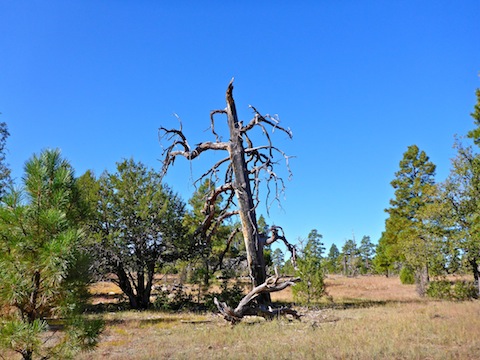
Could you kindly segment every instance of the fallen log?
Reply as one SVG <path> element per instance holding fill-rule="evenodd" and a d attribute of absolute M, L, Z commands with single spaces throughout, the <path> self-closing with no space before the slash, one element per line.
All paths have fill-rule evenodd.
<path fill-rule="evenodd" d="M 287 306 L 277 307 L 260 303 L 254 302 L 257 297 L 262 294 L 280 291 L 302 280 L 299 278 L 288 278 L 286 279 L 279 276 L 275 268 L 276 275 L 268 278 L 264 283 L 257 286 L 248 293 L 239 303 L 237 307 L 233 309 L 224 302 L 220 302 L 217 298 L 214 298 L 214 302 L 218 309 L 225 319 L 233 324 L 239 323 L 244 316 L 260 316 L 268 319 L 272 319 L 281 315 L 290 315 L 299 320 L 301 316 L 294 310 Z"/>

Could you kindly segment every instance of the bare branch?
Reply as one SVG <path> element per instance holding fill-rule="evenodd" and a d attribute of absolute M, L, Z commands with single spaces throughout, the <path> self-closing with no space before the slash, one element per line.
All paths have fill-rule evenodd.
<path fill-rule="evenodd" d="M 297 312 L 289 308 L 284 307 L 280 308 L 274 308 L 270 306 L 259 305 L 253 306 L 249 303 L 261 294 L 275 292 L 283 290 L 289 286 L 291 286 L 300 281 L 300 278 L 293 278 L 283 279 L 277 275 L 270 277 L 262 284 L 256 287 L 245 296 L 234 310 L 230 308 L 225 302 L 219 302 L 217 298 L 214 298 L 214 302 L 218 309 L 225 319 L 233 324 L 238 323 L 246 315 L 257 315 L 270 318 L 283 314 L 290 314 L 299 320 L 300 316 Z"/>
<path fill-rule="evenodd" d="M 220 142 L 220 138 L 216 132 L 215 133 L 215 128 L 214 115 L 219 114 L 227 114 L 226 110 L 215 110 L 210 113 L 211 125 L 211 130 L 212 132 L 215 136 L 217 142 Z"/>
<path fill-rule="evenodd" d="M 228 163 L 230 159 L 231 158 L 227 157 L 225 158 L 220 160 L 209 169 L 196 180 L 194 184 L 196 184 L 205 178 L 206 178 L 209 174 L 211 179 L 214 177 L 216 181 L 219 180 L 217 173 L 219 171 L 219 167 L 223 164 Z M 232 182 L 230 181 L 224 181 L 227 182 Z"/>
<path fill-rule="evenodd" d="M 267 238 L 266 236 L 262 239 L 265 243 L 265 245 L 270 245 L 277 241 L 277 240 L 281 240 L 284 243 L 291 255 L 292 264 L 296 269 L 296 250 L 295 246 L 290 243 L 289 243 L 284 234 L 283 228 L 282 227 L 273 225 L 269 229 L 267 233 L 271 233 L 271 236 Z M 281 234 L 278 234 L 280 230 Z"/>
<path fill-rule="evenodd" d="M 213 270 L 213 274 L 214 273 L 222 267 L 223 260 L 226 254 L 229 250 L 232 243 L 236 235 L 237 234 L 241 231 L 239 227 L 235 227 L 230 234 L 227 240 L 227 242 L 226 246 L 224 250 L 220 255 L 218 261 Z"/>
<path fill-rule="evenodd" d="M 248 106 L 254 111 L 255 115 L 253 119 L 246 125 L 242 128 L 241 132 L 243 133 L 248 131 L 257 125 L 261 124 L 262 122 L 267 124 L 271 126 L 273 130 L 278 129 L 287 134 L 291 139 L 293 136 L 292 130 L 288 128 L 286 129 L 279 125 L 279 120 L 268 115 L 264 116 L 260 114 L 254 106 L 250 105 Z"/>
<path fill-rule="evenodd" d="M 204 142 L 197 144 L 195 148 L 192 150 L 186 138 L 181 129 L 180 130 L 174 129 L 168 129 L 164 127 L 159 127 L 159 138 L 160 144 L 164 138 L 168 142 L 172 143 L 164 149 L 162 155 L 164 156 L 162 172 L 165 174 L 169 166 L 174 164 L 174 162 L 177 156 L 182 156 L 189 160 L 193 160 L 206 150 L 228 150 L 228 142 Z"/>

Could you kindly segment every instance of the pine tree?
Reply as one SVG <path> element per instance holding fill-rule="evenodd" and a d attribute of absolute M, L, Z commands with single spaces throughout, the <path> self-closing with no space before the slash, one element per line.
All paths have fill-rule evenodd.
<path fill-rule="evenodd" d="M 444 212 L 443 218 L 451 232 L 450 236 L 453 241 L 452 247 L 459 250 L 463 254 L 463 258 L 473 275 L 478 288 L 478 293 L 480 296 L 480 154 L 474 150 L 471 146 L 465 146 L 458 140 L 455 145 L 457 151 L 457 155 L 452 161 L 452 167 L 451 172 L 444 184 L 444 190 L 445 204 L 448 208 Z M 480 89 L 476 89 L 477 102 L 474 107 L 474 111 L 471 115 L 476 126 L 473 130 L 469 131 L 467 136 L 473 140 L 476 146 L 480 146 Z"/>
<path fill-rule="evenodd" d="M 277 248 L 273 251 L 272 256 L 272 265 L 278 269 L 280 271 L 281 271 L 285 263 L 285 259 L 284 258 L 285 256 L 283 252 L 280 248 Z"/>
<path fill-rule="evenodd" d="M 328 273 L 336 273 L 338 272 L 338 268 L 340 256 L 340 252 L 338 248 L 335 244 L 332 244 L 330 248 L 325 262 L 326 266 L 325 266 Z"/>
<path fill-rule="evenodd" d="M 408 147 L 400 163 L 400 170 L 395 173 L 395 178 L 391 183 L 395 191 L 395 198 L 390 201 L 391 207 L 386 210 L 389 214 L 386 223 L 386 229 L 382 236 L 382 245 L 390 247 L 390 249 L 383 249 L 394 255 L 399 260 L 404 262 L 414 269 L 416 276 L 417 289 L 420 295 L 424 295 L 429 279 L 429 268 L 432 250 L 432 239 L 431 234 L 425 227 L 425 215 L 426 207 L 434 203 L 437 189 L 434 182 L 435 166 L 429 159 L 425 152 L 420 150 L 415 144 Z"/>
<path fill-rule="evenodd" d="M 359 254 L 361 258 L 362 263 L 361 266 L 361 273 L 363 274 L 370 273 L 371 271 L 372 265 L 372 261 L 375 251 L 375 246 L 371 241 L 369 236 L 363 236 L 360 245 L 359 249 Z"/>
<path fill-rule="evenodd" d="M 342 257 L 343 272 L 345 276 L 355 276 L 358 274 L 360 267 L 360 260 L 359 251 L 355 239 L 348 239 L 342 248 L 341 259 Z"/>
<path fill-rule="evenodd" d="M 73 358 L 76 352 L 94 347 L 101 328 L 100 322 L 86 321 L 81 315 L 86 294 L 85 259 L 81 251 L 83 233 L 78 221 L 80 215 L 75 197 L 76 184 L 70 164 L 60 156 L 60 151 L 46 151 L 34 157 L 25 164 L 24 191 L 13 190 L 6 195 L 0 208 L 0 307 L 6 306 L 16 310 L 7 314 L 0 324 L 0 346 L 17 352 L 25 359 L 54 357 L 59 358 Z M 46 319 L 55 317 L 63 319 L 65 330 L 60 340 L 55 345 L 49 345 L 42 340 L 42 336 L 49 329 Z"/>
<path fill-rule="evenodd" d="M 302 281 L 293 287 L 293 291 L 294 299 L 302 301 L 309 304 L 313 301 L 318 300 L 325 294 L 325 288 L 323 270 L 321 265 L 323 253 L 325 249 L 322 242 L 322 235 L 314 228 L 309 234 L 306 243 L 300 250 L 300 256 L 298 256 L 297 261 L 298 273 L 302 279 Z"/>

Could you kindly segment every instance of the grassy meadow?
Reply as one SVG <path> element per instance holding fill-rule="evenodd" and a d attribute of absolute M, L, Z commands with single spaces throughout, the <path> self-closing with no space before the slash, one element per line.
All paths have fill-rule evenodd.
<path fill-rule="evenodd" d="M 231 326 L 218 315 L 211 313 L 166 313 L 155 311 L 123 311 L 102 313 L 106 326 L 97 349 L 93 352 L 80 354 L 76 357 L 81 360 L 92 359 L 255 359 L 478 359 L 480 355 L 480 301 L 455 302 L 426 300 L 417 297 L 414 285 L 401 285 L 399 279 L 374 276 L 347 278 L 339 276 L 329 276 L 326 280 L 329 296 L 321 303 L 310 309 L 300 307 L 296 308 L 303 316 L 300 321 L 284 318 L 272 321 L 252 317 L 235 326 Z M 111 283 L 100 283 L 91 288 L 98 302 L 115 301 L 119 290 Z M 291 289 L 273 295 L 273 300 L 281 302 L 292 301 Z"/>
<path fill-rule="evenodd" d="M 454 302 L 425 300 L 417 297 L 414 285 L 401 285 L 399 279 L 374 276 L 351 278 L 331 276 L 326 279 L 329 298 L 313 309 L 297 308 L 304 315 L 300 321 L 284 318 L 268 322 L 260 318 L 248 318 L 240 324 L 232 327 L 216 314 L 142 312 L 129 311 L 103 314 L 107 326 L 95 352 L 82 354 L 79 359 L 274 359 L 477 359 L 480 355 L 480 301 Z M 274 301 L 292 301 L 291 290 L 274 294 Z M 117 289 L 111 287 L 108 292 L 112 295 Z"/>

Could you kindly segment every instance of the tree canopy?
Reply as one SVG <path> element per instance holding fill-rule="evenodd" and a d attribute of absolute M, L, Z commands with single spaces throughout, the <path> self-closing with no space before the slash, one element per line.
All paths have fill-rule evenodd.
<path fill-rule="evenodd" d="M 98 271 L 104 274 L 112 273 L 116 275 L 113 281 L 119 286 L 128 298 L 132 309 L 147 309 L 150 305 L 150 298 L 155 272 L 164 263 L 171 262 L 185 254 L 188 249 L 183 222 L 185 211 L 185 204 L 177 194 L 161 181 L 161 176 L 141 163 L 131 159 L 117 163 L 117 171 L 113 173 L 104 172 L 99 180 L 99 191 L 97 199 L 97 217 L 92 231 L 95 262 Z"/>

